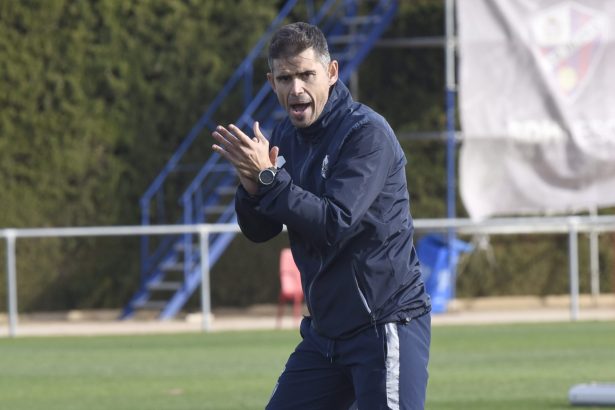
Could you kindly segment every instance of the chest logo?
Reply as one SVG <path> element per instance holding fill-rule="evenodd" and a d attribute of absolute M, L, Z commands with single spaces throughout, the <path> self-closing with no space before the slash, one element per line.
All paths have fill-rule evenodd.
<path fill-rule="evenodd" d="M 326 155 L 325 156 L 322 163 L 321 171 L 321 175 L 323 179 L 326 179 L 328 177 L 329 173 L 329 157 L 330 156 Z"/>

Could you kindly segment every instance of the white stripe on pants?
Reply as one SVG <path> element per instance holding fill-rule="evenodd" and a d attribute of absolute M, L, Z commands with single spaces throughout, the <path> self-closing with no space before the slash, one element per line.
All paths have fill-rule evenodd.
<path fill-rule="evenodd" d="M 387 347 L 386 368 L 386 384 L 387 404 L 390 410 L 399 410 L 399 371 L 400 361 L 399 340 L 397 328 L 397 323 L 387 323 L 385 326 Z"/>

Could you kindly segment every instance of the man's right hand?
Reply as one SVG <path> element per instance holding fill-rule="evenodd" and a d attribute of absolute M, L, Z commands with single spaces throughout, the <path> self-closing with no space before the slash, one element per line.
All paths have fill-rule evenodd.
<path fill-rule="evenodd" d="M 213 150 L 219 153 L 235 167 L 238 173 L 241 184 L 249 194 L 254 195 L 258 193 L 258 174 L 261 170 L 275 165 L 279 151 L 279 147 L 273 147 L 269 150 L 269 143 L 260 130 L 258 122 L 255 122 L 253 126 L 254 137 L 251 139 L 237 127 L 230 125 L 229 130 L 219 125 L 212 135 L 218 143 L 212 146 Z"/>

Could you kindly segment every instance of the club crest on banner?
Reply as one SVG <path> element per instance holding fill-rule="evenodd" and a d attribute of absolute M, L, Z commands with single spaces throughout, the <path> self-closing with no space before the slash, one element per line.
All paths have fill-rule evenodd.
<path fill-rule="evenodd" d="M 608 32 L 608 17 L 602 12 L 571 1 L 564 1 L 539 13 L 531 22 L 531 30 L 535 48 L 535 53 L 540 65 L 545 72 L 555 90 L 567 101 L 571 102 L 579 96 L 592 72 L 600 60 Z"/>

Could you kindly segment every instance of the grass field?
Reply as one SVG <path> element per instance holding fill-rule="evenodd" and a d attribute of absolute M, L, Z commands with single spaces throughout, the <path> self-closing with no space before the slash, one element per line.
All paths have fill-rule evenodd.
<path fill-rule="evenodd" d="M 15 410 L 107 410 L 262 409 L 288 355 L 298 340 L 297 331 L 254 331 L 205 334 L 87 337 L 61 337 L 0 339 L 0 409 Z M 427 409 L 541 410 L 570 409 L 566 394 L 572 384 L 591 381 L 615 382 L 615 322 L 581 322 L 575 323 L 481 326 L 443 326 L 434 328 Z"/>

